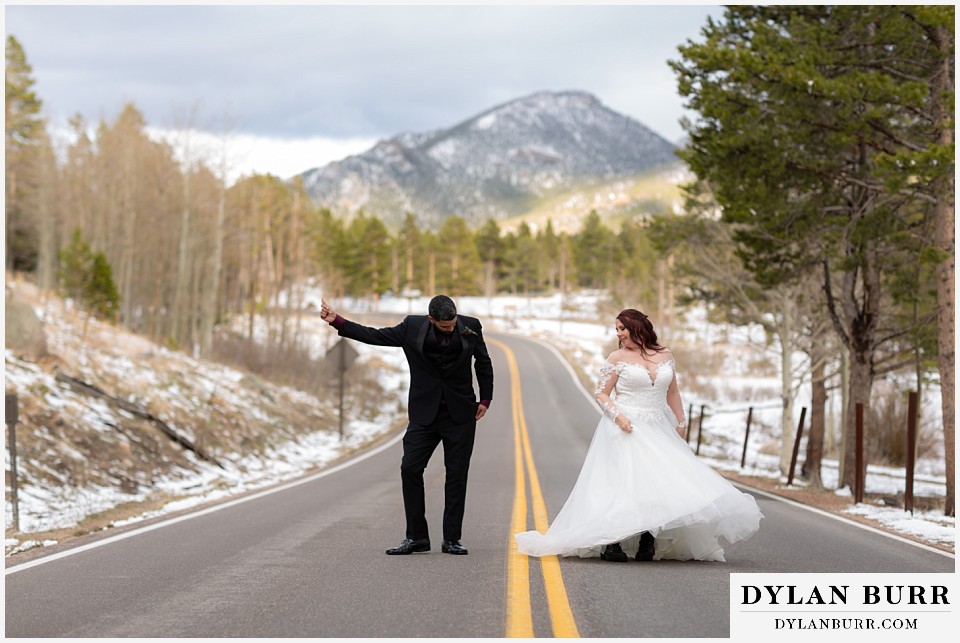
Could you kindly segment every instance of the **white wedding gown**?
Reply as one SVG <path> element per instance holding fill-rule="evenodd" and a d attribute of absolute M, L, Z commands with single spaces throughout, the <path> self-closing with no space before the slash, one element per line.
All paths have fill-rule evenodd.
<path fill-rule="evenodd" d="M 545 535 L 533 530 L 515 535 L 519 552 L 532 556 L 558 555 L 588 557 L 599 556 L 605 544 L 620 542 L 629 557 L 637 552 L 640 534 L 646 530 L 655 536 L 655 559 L 725 561 L 719 538 L 731 543 L 748 538 L 758 530 L 762 515 L 753 497 L 741 492 L 695 456 L 687 443 L 676 432 L 676 417 L 666 403 L 668 387 L 675 376 L 673 359 L 658 364 L 653 376 L 644 364 L 620 362 L 603 366 L 598 392 L 614 374 L 618 377 L 614 388 L 616 409 L 630 420 L 634 429 L 629 433 L 622 431 L 606 414 L 601 417 L 575 486 Z"/>

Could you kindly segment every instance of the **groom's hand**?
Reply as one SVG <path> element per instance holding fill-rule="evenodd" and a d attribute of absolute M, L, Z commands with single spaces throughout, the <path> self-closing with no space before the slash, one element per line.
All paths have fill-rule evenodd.
<path fill-rule="evenodd" d="M 329 323 L 334 321 L 336 319 L 337 315 L 336 311 L 327 303 L 325 299 L 321 299 L 321 319 Z"/>
<path fill-rule="evenodd" d="M 480 420 L 485 415 L 487 411 L 487 407 L 482 404 L 478 404 L 475 420 Z"/>

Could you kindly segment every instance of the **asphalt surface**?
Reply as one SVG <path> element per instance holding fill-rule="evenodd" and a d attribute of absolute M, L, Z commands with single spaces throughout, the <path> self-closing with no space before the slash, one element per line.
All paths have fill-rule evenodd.
<path fill-rule="evenodd" d="M 383 551 L 403 540 L 404 527 L 399 475 L 401 445 L 397 441 L 351 465 L 303 483 L 173 523 L 162 523 L 112 542 L 58 558 L 39 559 L 6 569 L 5 628 L 8 637 L 503 637 L 508 609 L 507 560 L 515 480 L 510 375 L 502 349 L 491 342 L 496 378 L 493 408 L 479 424 L 471 467 L 463 541 L 469 556 L 440 554 L 443 477 L 441 446 L 426 470 L 425 481 L 433 551 L 409 556 L 386 556 Z M 750 540 L 726 548 L 727 563 L 673 562 L 615 564 L 593 559 L 560 559 L 563 582 L 580 635 L 587 637 L 729 637 L 729 574 L 733 572 L 953 572 L 953 559 L 761 495 L 756 497 L 765 516 L 759 533 Z M 549 516 L 556 515 L 573 485 L 599 417 L 595 406 L 549 348 L 514 336 L 494 336 L 513 350 L 521 370 L 522 400 L 536 468 Z M 535 636 L 552 635 L 539 560 L 530 560 L 530 603 Z"/>

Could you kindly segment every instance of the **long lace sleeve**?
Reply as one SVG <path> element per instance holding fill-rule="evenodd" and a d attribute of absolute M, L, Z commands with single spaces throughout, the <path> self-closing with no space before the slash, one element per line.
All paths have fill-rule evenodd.
<path fill-rule="evenodd" d="M 595 398 L 603 413 L 612 420 L 616 422 L 616 418 L 620 413 L 619 408 L 610 396 L 619 378 L 619 368 L 613 364 L 607 363 L 601 367 L 599 377 L 595 389 Z"/>
<path fill-rule="evenodd" d="M 672 410 L 677 419 L 677 426 L 685 428 L 687 419 L 685 415 L 678 384 L 675 363 L 674 364 L 674 372 L 672 380 L 668 388 L 666 399 L 668 407 Z"/>

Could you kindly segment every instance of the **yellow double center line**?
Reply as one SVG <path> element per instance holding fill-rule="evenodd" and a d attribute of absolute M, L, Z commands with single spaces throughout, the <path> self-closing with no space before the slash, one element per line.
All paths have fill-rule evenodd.
<path fill-rule="evenodd" d="M 529 475 L 535 529 L 544 534 L 549 526 L 546 509 L 533 459 L 523 408 L 519 371 L 514 352 L 500 341 L 489 340 L 505 353 L 510 373 L 515 455 L 515 493 L 508 549 L 507 616 L 505 637 L 534 638 L 530 592 L 529 557 L 518 552 L 514 534 L 526 531 L 528 507 L 526 493 L 526 479 Z M 569 603 L 557 556 L 543 556 L 539 560 L 543 577 L 553 635 L 564 638 L 579 638 L 579 634 Z"/>

